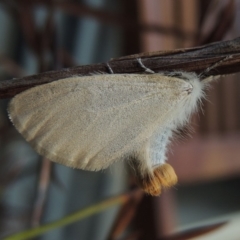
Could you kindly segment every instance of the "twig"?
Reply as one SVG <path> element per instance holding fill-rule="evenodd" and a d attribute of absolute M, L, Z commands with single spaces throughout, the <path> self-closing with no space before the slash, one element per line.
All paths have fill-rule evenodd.
<path fill-rule="evenodd" d="M 142 58 L 144 65 L 156 72 L 161 71 L 174 71 L 178 70 L 192 72 L 200 73 L 224 59 L 228 59 L 226 61 L 222 61 L 218 66 L 207 73 L 208 76 L 221 75 L 234 73 L 240 71 L 240 38 L 228 41 L 218 42 L 199 47 L 194 48 L 171 50 L 173 51 L 164 51 L 138 54 L 114 59 L 108 62 L 115 74 L 120 73 L 136 73 L 143 72 L 136 58 Z M 106 63 L 101 63 L 99 64 L 89 65 L 74 67 L 57 71 L 46 72 L 35 75 L 4 81 L 0 81 L 0 98 L 9 98 L 31 87 L 65 78 L 90 75 L 98 72 L 109 73 L 109 71 Z"/>
<path fill-rule="evenodd" d="M 144 195 L 143 192 L 139 191 L 131 200 L 122 205 L 117 217 L 116 218 L 108 237 L 106 238 L 109 240 L 114 240 L 119 238 L 123 232 L 127 227 L 132 220 L 136 213 L 139 203 Z"/>

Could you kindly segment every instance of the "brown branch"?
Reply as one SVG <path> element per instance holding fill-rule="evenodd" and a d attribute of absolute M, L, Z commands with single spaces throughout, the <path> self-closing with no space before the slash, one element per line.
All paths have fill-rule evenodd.
<path fill-rule="evenodd" d="M 228 41 L 218 42 L 199 47 L 194 48 L 171 50 L 173 51 L 164 51 L 138 54 L 111 60 L 109 64 L 115 74 L 120 73 L 138 73 L 143 71 L 136 59 L 137 58 L 142 58 L 144 65 L 157 72 L 162 71 L 183 71 L 200 73 L 222 60 L 227 59 L 221 62 L 218 66 L 207 73 L 207 76 L 214 76 L 234 73 L 240 71 L 240 38 Z M 57 71 L 46 72 L 35 75 L 4 81 L 0 81 L 0 98 L 7 98 L 12 97 L 20 92 L 37 85 L 47 83 L 61 79 L 76 76 L 86 76 L 98 72 L 109 73 L 106 63 L 102 63 L 98 64 L 74 67 Z"/>

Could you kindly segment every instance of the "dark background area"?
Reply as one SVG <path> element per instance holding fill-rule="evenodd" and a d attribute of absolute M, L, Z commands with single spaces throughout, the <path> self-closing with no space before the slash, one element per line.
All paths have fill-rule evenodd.
<path fill-rule="evenodd" d="M 31 0 L 5 1 L 1 0 L 0 5 L 0 79 L 4 80 L 74 66 L 108 61 L 109 59 L 135 53 L 197 46 L 216 41 L 232 39 L 240 35 L 240 1 L 222 0 L 159 0 L 120 0 L 58 1 Z M 235 74 L 214 82 L 208 91 L 206 100 L 201 111 L 193 117 L 190 129 L 183 131 L 183 137 L 173 142 L 169 151 L 169 161 L 174 167 L 179 178 L 179 182 L 176 187 L 166 191 L 159 197 L 142 196 L 129 207 L 116 207 L 62 228 L 54 229 L 36 239 L 78 239 L 91 240 L 120 239 L 145 240 L 164 239 L 163 236 L 170 236 L 175 232 L 223 221 L 240 221 L 240 134 L 240 111 L 239 107 L 240 95 L 239 75 Z M 6 110 L 9 99 L 1 99 L 0 107 L 0 238 L 5 236 L 59 219 L 71 213 L 108 197 L 129 191 L 135 184 L 134 178 L 126 163 L 120 162 L 101 172 L 90 172 L 72 169 L 58 164 L 54 164 L 36 154 L 17 132 L 8 119 Z M 228 239 L 236 239 L 236 232 L 230 231 Z M 205 234 L 198 239 L 216 239 Z M 125 217 L 132 210 L 131 217 Z M 119 216 L 119 210 L 124 214 Z M 240 234 L 240 230 L 235 229 Z"/>

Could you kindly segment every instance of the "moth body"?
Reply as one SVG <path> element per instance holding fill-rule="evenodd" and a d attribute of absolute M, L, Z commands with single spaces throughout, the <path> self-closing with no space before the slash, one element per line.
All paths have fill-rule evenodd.
<path fill-rule="evenodd" d="M 197 104 L 203 95 L 204 84 L 200 82 L 196 75 L 192 73 L 178 73 L 178 76 L 155 73 L 153 74 L 107 74 L 79 77 L 71 77 L 35 87 L 20 93 L 12 99 L 9 105 L 9 116 L 17 129 L 39 154 L 55 162 L 71 167 L 94 171 L 106 168 L 114 162 L 123 159 L 132 161 L 137 174 L 139 183 L 143 190 L 152 195 L 158 195 L 161 191 L 161 187 L 170 187 L 176 183 L 177 178 L 171 166 L 165 163 L 167 147 L 174 130 L 186 124 L 192 112 L 196 110 Z"/>

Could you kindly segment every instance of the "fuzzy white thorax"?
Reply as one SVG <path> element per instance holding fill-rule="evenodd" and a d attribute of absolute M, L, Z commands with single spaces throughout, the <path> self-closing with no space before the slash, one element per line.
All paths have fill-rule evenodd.
<path fill-rule="evenodd" d="M 204 96 L 204 89 L 207 83 L 203 81 L 201 82 L 197 75 L 194 73 L 178 72 L 179 77 L 179 81 L 184 81 L 185 85 L 181 91 L 189 93 L 185 97 L 180 100 L 176 105 L 169 113 L 168 118 L 167 124 L 159 126 L 157 130 L 153 134 L 146 145 L 145 148 L 140 151 L 138 155 L 139 159 L 148 159 L 148 161 L 140 164 L 140 170 L 142 175 L 146 175 L 146 171 L 148 174 L 152 174 L 154 169 L 159 166 L 165 164 L 166 160 L 167 147 L 173 135 L 173 132 L 178 130 L 178 128 L 182 127 L 187 124 L 189 120 L 192 113 L 196 111 L 199 104 L 201 100 Z M 171 77 L 175 78 L 175 73 L 172 73 L 173 76 Z M 143 157 L 139 156 L 143 154 Z M 168 76 L 171 76 L 169 73 Z M 161 78 L 161 74 L 159 77 Z"/>

